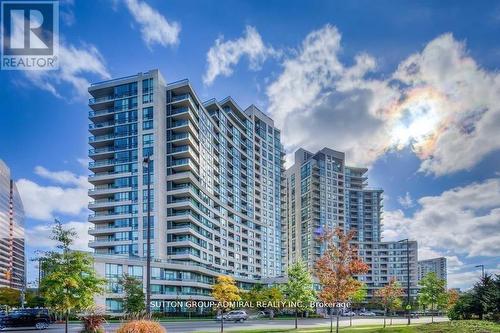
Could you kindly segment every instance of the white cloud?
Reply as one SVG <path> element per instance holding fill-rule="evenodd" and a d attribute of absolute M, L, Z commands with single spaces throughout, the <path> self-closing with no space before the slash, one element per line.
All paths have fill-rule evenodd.
<path fill-rule="evenodd" d="M 233 68 L 240 60 L 244 56 L 248 56 L 250 69 L 254 70 L 258 70 L 263 62 L 270 56 L 277 56 L 281 54 L 270 46 L 266 46 L 256 28 L 247 25 L 243 36 L 234 40 L 224 41 L 223 37 L 216 38 L 215 45 L 209 49 L 207 56 L 207 70 L 203 77 L 204 84 L 209 85 L 213 83 L 217 76 L 222 75 L 228 77 L 233 73 Z"/>
<path fill-rule="evenodd" d="M 481 272 L 477 268 L 472 267 L 465 269 L 448 273 L 448 288 L 460 288 L 463 292 L 469 289 L 479 280 L 481 276 Z M 494 269 L 488 269 L 488 274 L 500 274 L 500 269 L 496 268 Z"/>
<path fill-rule="evenodd" d="M 143 1 L 135 0 L 125 0 L 125 3 L 130 13 L 134 19 L 140 26 L 143 41 L 144 41 L 150 49 L 155 43 L 165 47 L 171 45 L 175 45 L 179 43 L 180 24 L 174 21 L 170 22 L 156 10 Z"/>
<path fill-rule="evenodd" d="M 82 99 L 87 98 L 88 94 L 87 89 L 90 84 L 86 77 L 89 75 L 95 76 L 101 79 L 109 79 L 110 75 L 105 65 L 104 60 L 99 51 L 96 47 L 90 44 L 83 44 L 80 48 L 70 44 L 61 43 L 59 47 L 59 67 L 57 70 L 37 71 L 23 71 L 25 75 L 32 84 L 51 93 L 60 98 L 66 97 L 68 94 L 64 94 L 59 91 L 62 85 L 70 85 L 73 91 L 71 99 L 75 98 Z"/>
<path fill-rule="evenodd" d="M 473 183 L 466 186 L 453 188 L 444 192 L 439 195 L 423 197 L 418 200 L 419 207 L 412 216 L 406 216 L 402 210 L 384 212 L 384 238 L 393 240 L 395 236 L 417 239 L 420 247 L 432 249 L 436 251 L 446 248 L 445 255 L 449 257 L 464 255 L 468 257 L 483 256 L 497 256 L 500 251 L 500 179 L 496 178 L 479 183 Z"/>
<path fill-rule="evenodd" d="M 35 173 L 39 176 L 53 181 L 60 184 L 67 185 L 76 185 L 85 188 L 89 188 L 89 184 L 86 176 L 78 176 L 73 173 L 69 171 L 50 171 L 45 168 L 41 166 L 35 166 Z"/>
<path fill-rule="evenodd" d="M 35 168 L 35 174 L 64 186 L 56 186 L 52 185 L 46 186 L 40 185 L 31 180 L 25 179 L 20 179 L 16 182 L 25 210 L 26 216 L 30 218 L 49 221 L 54 219 L 57 214 L 63 214 L 76 216 L 85 211 L 89 202 L 88 191 L 89 185 L 84 176 L 77 176 L 68 171 L 63 171 L 53 172 L 39 166 Z"/>
<path fill-rule="evenodd" d="M 45 249 L 52 249 L 56 246 L 56 242 L 51 239 L 53 224 L 42 224 L 26 229 L 26 242 L 38 250 Z M 75 238 L 71 249 L 78 250 L 90 251 L 88 244 L 92 237 L 88 233 L 91 223 L 87 222 L 71 221 L 69 222 L 63 223 L 64 229 L 72 228 L 78 234 Z"/>
<path fill-rule="evenodd" d="M 404 197 L 398 196 L 398 203 L 404 208 L 410 208 L 414 206 L 413 200 L 409 192 L 406 192 L 405 196 Z"/>
<path fill-rule="evenodd" d="M 455 40 L 451 34 L 444 34 L 429 42 L 422 51 L 411 55 L 400 63 L 396 71 L 385 75 L 378 73 L 376 59 L 365 53 L 359 53 L 354 60 L 354 65 L 348 67 L 339 60 L 341 35 L 335 27 L 328 25 L 311 33 L 304 40 L 295 55 L 284 60 L 282 73 L 268 85 L 269 111 L 282 131 L 287 150 L 291 152 L 300 147 L 313 150 L 328 146 L 346 152 L 349 163 L 369 165 L 389 150 L 410 147 L 421 160 L 420 171 L 441 175 L 472 168 L 486 155 L 500 148 L 500 72 L 483 70 L 467 52 L 464 43 Z"/>

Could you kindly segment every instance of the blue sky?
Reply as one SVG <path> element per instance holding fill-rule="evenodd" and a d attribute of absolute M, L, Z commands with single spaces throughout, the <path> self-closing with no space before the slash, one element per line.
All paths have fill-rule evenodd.
<path fill-rule="evenodd" d="M 443 255 L 449 258 L 451 286 L 466 288 L 479 276 L 475 264 L 485 264 L 489 272 L 499 272 L 500 230 L 500 63 L 500 5 L 493 1 L 376 1 L 289 1 L 285 4 L 281 1 L 184 1 L 124 0 L 80 1 L 62 1 L 60 5 L 61 69 L 50 73 L 0 71 L 0 156 L 11 168 L 27 207 L 28 256 L 33 257 L 33 250 L 51 247 L 47 229 L 52 219 L 58 217 L 81 232 L 77 245 L 84 248 L 88 240 L 86 233 L 87 145 L 87 96 L 85 88 L 87 83 L 159 68 L 168 82 L 189 78 L 201 98 L 223 98 L 230 94 L 243 108 L 253 103 L 271 115 L 282 129 L 288 154 L 301 146 L 314 150 L 326 146 L 347 152 L 348 164 L 370 167 L 370 184 L 385 189 L 385 239 L 397 239 L 409 236 L 420 241 L 420 258 Z M 35 279 L 31 263 L 30 280 Z"/>

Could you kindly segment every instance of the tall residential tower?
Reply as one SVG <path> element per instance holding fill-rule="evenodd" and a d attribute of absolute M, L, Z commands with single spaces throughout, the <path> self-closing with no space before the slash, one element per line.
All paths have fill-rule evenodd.
<path fill-rule="evenodd" d="M 369 267 L 369 272 L 357 278 L 366 284 L 370 298 L 373 294 L 373 291 L 387 284 L 391 278 L 396 278 L 406 290 L 408 270 L 410 274 L 410 294 L 416 297 L 417 289 L 417 242 L 409 241 L 409 266 L 407 260 L 406 244 L 398 242 L 382 242 L 381 233 L 383 202 L 382 189 L 369 187 L 367 183 L 366 168 L 346 166 L 344 153 L 327 148 L 314 153 L 299 148 L 295 153 L 295 163 L 286 171 L 285 194 L 285 209 L 286 221 L 285 234 L 287 252 L 286 253 L 286 263 L 302 260 L 312 269 L 316 260 L 323 254 L 324 246 L 317 237 L 325 230 L 339 227 L 345 231 L 356 230 L 353 242 L 358 248 L 359 255 Z"/>
<path fill-rule="evenodd" d="M 109 311 L 119 311 L 121 290 L 116 281 L 124 272 L 145 279 L 144 259 L 146 251 L 147 195 L 147 174 L 142 162 L 145 157 L 151 157 L 152 253 L 153 257 L 152 282 L 153 300 L 178 299 L 208 299 L 215 276 L 222 273 L 234 276 L 243 287 L 261 278 L 280 276 L 283 268 L 281 229 L 281 182 L 283 170 L 283 150 L 280 139 L 280 131 L 274 128 L 273 121 L 254 106 L 242 110 L 230 96 L 220 101 L 213 99 L 202 103 L 187 80 L 167 84 L 157 70 L 95 84 L 88 89 L 91 95 L 89 117 L 91 172 L 89 180 L 94 186 L 89 193 L 93 200 L 88 207 L 95 212 L 88 218 L 94 225 L 90 232 L 94 239 L 89 245 L 95 250 L 96 268 L 110 280 L 108 292 L 104 297 Z"/>
<path fill-rule="evenodd" d="M 291 262 L 301 259 L 311 267 L 316 259 L 321 255 L 321 245 L 314 236 L 323 229 L 340 227 L 345 230 L 356 229 L 356 241 L 365 242 L 380 241 L 382 197 L 382 189 L 368 188 L 365 174 L 368 169 L 345 166 L 345 154 L 328 148 L 324 148 L 315 154 L 299 148 L 295 153 L 295 163 L 286 172 L 286 218 L 288 222 L 286 230 L 288 247 L 287 260 Z"/>

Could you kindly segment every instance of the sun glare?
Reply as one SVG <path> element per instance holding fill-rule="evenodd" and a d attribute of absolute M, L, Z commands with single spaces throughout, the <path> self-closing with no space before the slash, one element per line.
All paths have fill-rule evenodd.
<path fill-rule="evenodd" d="M 391 133 L 391 139 L 392 143 L 398 150 L 410 145 L 413 149 L 420 150 L 434 137 L 439 127 L 443 115 L 442 104 L 442 100 L 434 94 L 427 92 L 423 92 L 412 95 L 397 107 L 395 121 Z"/>

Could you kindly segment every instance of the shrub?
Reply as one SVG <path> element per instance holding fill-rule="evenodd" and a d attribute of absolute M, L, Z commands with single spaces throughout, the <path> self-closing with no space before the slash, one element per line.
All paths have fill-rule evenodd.
<path fill-rule="evenodd" d="M 105 333 L 104 328 L 101 326 L 106 322 L 105 317 L 105 310 L 100 307 L 92 307 L 83 312 L 79 317 L 83 323 L 84 327 L 81 333 Z"/>
<path fill-rule="evenodd" d="M 158 322 L 149 320 L 136 320 L 123 324 L 117 331 L 117 333 L 165 333 L 167 332 L 165 328 L 161 326 Z"/>

